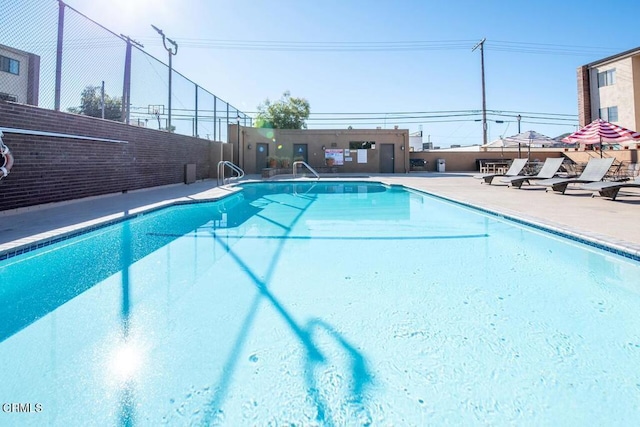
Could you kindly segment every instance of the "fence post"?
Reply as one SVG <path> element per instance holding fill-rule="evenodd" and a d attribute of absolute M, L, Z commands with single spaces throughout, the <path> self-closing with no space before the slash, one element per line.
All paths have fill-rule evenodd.
<path fill-rule="evenodd" d="M 198 85 L 194 83 L 195 87 L 195 117 L 194 130 L 194 134 L 193 136 L 197 137 L 198 135 Z"/>
<path fill-rule="evenodd" d="M 101 96 L 100 100 L 101 108 L 101 118 L 104 119 L 105 117 L 105 84 L 104 79 L 101 84 Z"/>
<path fill-rule="evenodd" d="M 56 56 L 55 86 L 54 101 L 54 108 L 57 112 L 60 110 L 61 88 L 62 55 L 63 47 L 64 18 L 64 14 L 66 5 L 62 0 L 58 0 L 59 5 L 58 22 L 57 47 Z"/>
<path fill-rule="evenodd" d="M 122 113 L 121 118 L 124 123 L 129 124 L 130 118 L 130 92 L 131 70 L 131 63 L 132 45 L 131 40 L 128 36 L 126 39 L 126 46 L 125 63 L 123 84 L 122 107 Z"/>
<path fill-rule="evenodd" d="M 214 131 L 214 141 L 217 141 L 217 98 L 214 94 L 214 115 L 213 119 Z"/>

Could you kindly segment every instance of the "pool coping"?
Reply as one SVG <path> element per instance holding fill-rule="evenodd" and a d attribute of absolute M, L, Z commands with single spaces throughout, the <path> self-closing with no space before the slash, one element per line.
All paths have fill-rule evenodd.
<path fill-rule="evenodd" d="M 200 203 L 213 202 L 232 196 L 240 191 L 231 185 L 216 187 L 208 192 L 212 195 L 201 197 L 180 197 L 132 209 L 128 213 L 122 212 L 105 216 L 30 236 L 0 245 L 0 262 L 16 256 L 85 234 L 103 228 L 131 219 L 146 215 L 156 211 L 175 206 Z"/>
<path fill-rule="evenodd" d="M 506 210 L 494 210 L 486 208 L 476 204 L 463 201 L 448 196 L 444 196 L 407 185 L 401 185 L 407 188 L 450 202 L 482 212 L 496 217 L 501 218 L 542 231 L 546 232 L 618 255 L 640 262 L 640 246 L 621 240 L 615 240 L 595 233 L 579 230 L 567 228 L 568 227 L 549 221 L 542 221 L 537 218 L 531 217 L 517 213 L 509 212 Z"/>
<path fill-rule="evenodd" d="M 169 207 L 189 204 L 213 202 L 232 196 L 241 190 L 241 186 L 245 184 L 262 183 L 296 183 L 317 181 L 306 179 L 259 180 L 248 180 L 232 183 L 228 185 L 216 187 L 202 193 L 170 199 L 122 212 L 105 216 L 88 221 L 30 236 L 0 245 L 0 262 L 22 254 L 38 249 L 130 219 L 145 215 Z M 490 209 L 479 205 L 443 195 L 407 184 L 393 183 L 380 178 L 360 177 L 338 177 L 334 178 L 322 178 L 320 182 L 350 182 L 377 183 L 392 187 L 401 187 L 497 217 L 501 218 L 593 247 L 636 261 L 640 261 L 640 246 L 623 240 L 617 240 L 591 232 L 574 229 L 549 221 L 543 221 L 538 218 L 528 216 L 521 213 L 497 208 Z"/>

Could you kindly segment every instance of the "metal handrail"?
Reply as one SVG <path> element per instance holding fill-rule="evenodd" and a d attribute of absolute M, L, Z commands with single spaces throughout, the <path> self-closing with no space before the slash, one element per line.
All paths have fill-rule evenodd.
<path fill-rule="evenodd" d="M 309 165 L 306 162 L 302 161 L 294 161 L 292 167 L 293 179 L 294 177 L 295 180 L 296 176 L 297 165 L 301 165 L 305 166 L 319 181 L 320 177 L 319 174 Z"/>
<path fill-rule="evenodd" d="M 296 196 L 305 196 L 313 190 L 318 183 L 318 181 L 314 182 L 312 182 L 310 187 L 305 191 L 301 193 L 297 191 L 296 185 L 307 185 L 309 184 L 295 183 L 293 185 L 293 194 Z"/>
<path fill-rule="evenodd" d="M 235 176 L 231 176 L 227 179 L 230 181 L 232 179 L 238 179 L 238 180 L 243 178 L 245 174 L 243 170 L 232 162 L 223 160 L 223 161 L 218 162 L 217 169 L 217 185 L 219 186 L 222 180 L 222 185 L 226 185 L 224 173 L 225 167 L 226 166 L 233 170 L 237 175 Z"/>

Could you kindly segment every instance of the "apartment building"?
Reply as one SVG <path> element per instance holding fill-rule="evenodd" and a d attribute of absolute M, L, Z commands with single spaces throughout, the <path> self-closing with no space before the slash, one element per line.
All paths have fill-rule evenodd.
<path fill-rule="evenodd" d="M 15 102 L 38 106 L 39 87 L 40 57 L 34 54 L 16 49 L 0 44 L 0 100 Z"/>
<path fill-rule="evenodd" d="M 640 129 L 640 47 L 638 47 L 579 67 L 577 71 L 578 93 L 578 110 L 580 126 L 584 126 L 597 118 L 601 118 L 629 129 L 636 130 Z"/>

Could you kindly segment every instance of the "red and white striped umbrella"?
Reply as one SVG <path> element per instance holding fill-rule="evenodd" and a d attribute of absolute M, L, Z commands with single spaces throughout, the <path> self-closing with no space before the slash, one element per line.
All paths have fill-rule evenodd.
<path fill-rule="evenodd" d="M 570 143 L 600 144 L 602 156 L 602 142 L 611 142 L 616 143 L 631 140 L 640 140 L 640 133 L 635 131 L 630 130 L 601 119 L 597 119 L 581 129 L 562 139 L 563 142 Z"/>
<path fill-rule="evenodd" d="M 563 138 L 562 141 L 568 143 L 585 143 L 589 144 L 605 142 L 620 142 L 633 139 L 637 140 L 640 139 L 640 133 L 625 128 L 606 121 L 602 119 L 597 119 L 574 133 Z"/>

